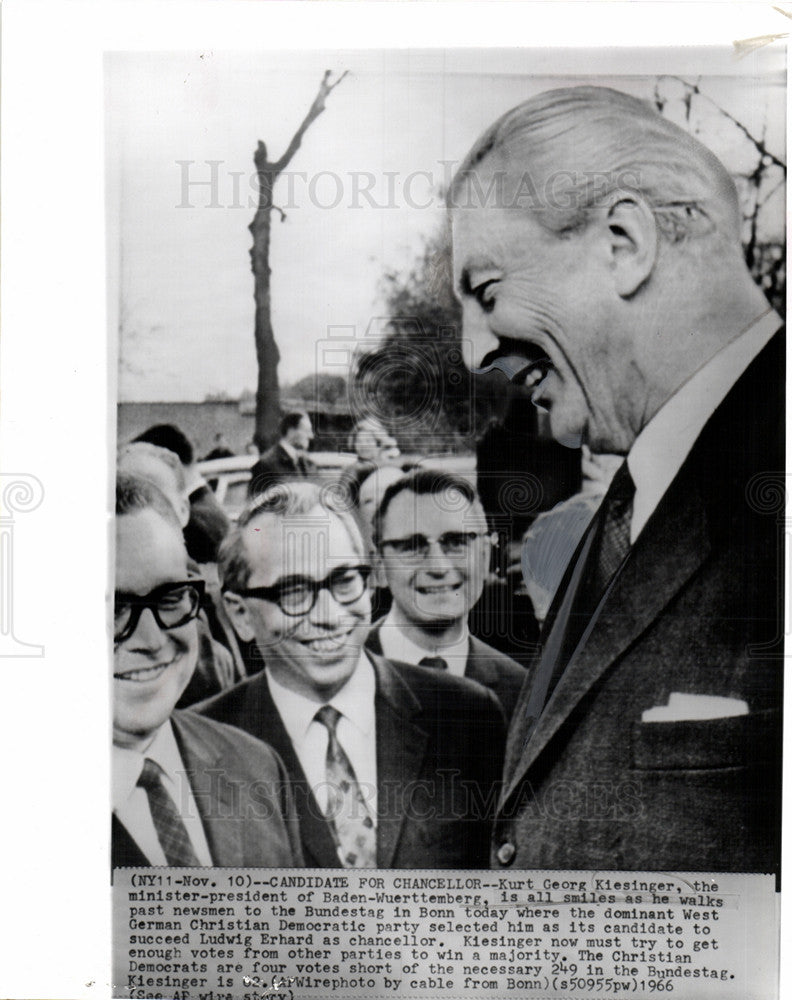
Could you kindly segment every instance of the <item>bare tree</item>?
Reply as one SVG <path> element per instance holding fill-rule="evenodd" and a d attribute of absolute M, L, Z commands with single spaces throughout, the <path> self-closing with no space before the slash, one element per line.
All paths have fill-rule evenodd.
<path fill-rule="evenodd" d="M 259 199 L 257 211 L 249 227 L 253 237 L 253 245 L 250 251 L 252 272 L 254 276 L 255 316 L 255 339 L 258 369 L 256 400 L 256 415 L 254 439 L 260 449 L 266 448 L 275 441 L 280 415 L 280 396 L 277 369 L 280 357 L 271 321 L 271 270 L 269 260 L 271 229 L 271 213 L 273 208 L 280 212 L 281 221 L 285 220 L 285 213 L 273 202 L 273 190 L 276 180 L 289 163 L 298 149 L 306 131 L 325 109 L 325 102 L 330 92 L 347 76 L 345 71 L 335 83 L 330 83 L 331 71 L 327 69 L 320 84 L 317 95 L 304 119 L 294 134 L 284 154 L 276 161 L 269 161 L 266 144 L 259 140 L 254 156 L 259 188 Z"/>

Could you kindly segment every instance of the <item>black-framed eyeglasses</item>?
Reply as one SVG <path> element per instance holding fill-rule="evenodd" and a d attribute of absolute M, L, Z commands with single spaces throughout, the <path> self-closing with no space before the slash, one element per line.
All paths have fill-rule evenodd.
<path fill-rule="evenodd" d="M 114 640 L 116 644 L 123 642 L 135 632 L 144 609 L 150 609 L 159 627 L 165 630 L 176 628 L 186 623 L 198 616 L 205 590 L 205 582 L 201 579 L 165 583 L 155 588 L 145 596 L 119 591 L 115 592 L 114 623 Z"/>
<path fill-rule="evenodd" d="M 431 538 L 418 533 L 402 538 L 383 539 L 379 544 L 381 550 L 389 549 L 395 557 L 404 562 L 420 562 L 427 558 L 432 544 L 437 543 L 445 556 L 452 558 L 460 558 L 466 556 L 470 548 L 477 539 L 490 536 L 489 532 L 461 531 L 449 531 L 436 538 Z"/>
<path fill-rule="evenodd" d="M 319 593 L 324 589 L 328 590 L 335 601 L 342 605 L 353 604 L 363 596 L 371 568 L 366 565 L 338 567 L 320 581 L 297 575 L 284 577 L 271 586 L 234 590 L 239 596 L 259 598 L 277 604 L 284 614 L 292 616 L 308 614 L 315 606 Z"/>

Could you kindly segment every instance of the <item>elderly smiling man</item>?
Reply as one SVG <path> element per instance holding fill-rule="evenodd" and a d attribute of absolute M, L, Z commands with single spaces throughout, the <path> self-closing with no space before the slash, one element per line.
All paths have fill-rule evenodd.
<path fill-rule="evenodd" d="M 204 581 L 187 576 L 187 555 L 178 518 L 169 502 L 153 483 L 119 472 L 116 493 L 116 584 L 114 622 L 113 693 L 113 776 L 112 867 L 155 865 L 184 866 L 293 866 L 302 864 L 299 836 L 282 763 L 269 747 L 241 732 L 174 708 L 195 669 L 198 653 L 197 619 Z"/>
<path fill-rule="evenodd" d="M 494 363 L 533 384 L 533 402 L 547 411 L 557 441 L 627 456 L 570 564 L 545 622 L 543 647 L 513 718 L 492 854 L 495 867 L 772 871 L 777 869 L 780 798 L 780 566 L 777 512 L 768 495 L 783 489 L 784 345 L 780 324 L 746 267 L 740 244 L 741 213 L 734 182 L 711 151 L 637 99 L 607 88 L 581 87 L 543 92 L 495 121 L 469 152 L 450 189 L 455 271 L 472 365 Z"/>
<path fill-rule="evenodd" d="M 505 726 L 495 696 L 475 682 L 388 660 L 362 649 L 371 619 L 363 541 L 349 511 L 313 484 L 292 482 L 272 488 L 249 506 L 221 549 L 221 572 L 230 616 L 241 639 L 256 641 L 267 665 L 264 672 L 207 701 L 201 709 L 212 718 L 236 725 L 271 743 L 283 758 L 294 785 L 307 864 L 319 867 L 465 868 L 486 866 L 495 787 L 500 774 Z"/>

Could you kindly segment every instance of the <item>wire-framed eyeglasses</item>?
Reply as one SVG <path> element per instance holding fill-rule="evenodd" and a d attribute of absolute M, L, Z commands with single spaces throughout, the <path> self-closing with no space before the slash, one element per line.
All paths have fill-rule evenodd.
<path fill-rule="evenodd" d="M 165 583 L 155 588 L 147 595 L 140 595 L 119 591 L 115 591 L 114 616 L 114 640 L 116 644 L 123 642 L 135 632 L 142 614 L 146 608 L 150 609 L 159 627 L 165 630 L 177 628 L 198 616 L 205 590 L 205 582 L 201 579 L 191 580 Z"/>
<path fill-rule="evenodd" d="M 335 601 L 342 605 L 352 604 L 359 600 L 365 592 L 370 569 L 367 565 L 337 567 L 321 581 L 298 575 L 284 577 L 271 586 L 256 587 L 234 590 L 239 596 L 258 598 L 277 604 L 285 615 L 298 616 L 309 613 L 315 605 L 319 594 L 322 590 L 328 590 Z"/>
<path fill-rule="evenodd" d="M 449 531 L 435 538 L 431 538 L 419 533 L 402 538 L 383 539 L 379 544 L 381 551 L 389 550 L 399 561 L 418 563 L 427 558 L 433 544 L 437 544 L 447 558 L 464 558 L 477 539 L 491 537 L 490 532 L 460 531 Z"/>

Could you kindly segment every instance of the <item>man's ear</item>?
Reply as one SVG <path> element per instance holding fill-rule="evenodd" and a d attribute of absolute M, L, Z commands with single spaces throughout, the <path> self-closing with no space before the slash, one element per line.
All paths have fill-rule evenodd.
<path fill-rule="evenodd" d="M 223 601 L 230 620 L 237 635 L 243 642 L 252 642 L 255 636 L 247 606 L 243 598 L 235 593 L 223 591 Z"/>
<path fill-rule="evenodd" d="M 649 206 L 641 197 L 632 193 L 616 193 L 607 212 L 606 221 L 608 233 L 610 260 L 617 294 L 623 298 L 629 298 L 640 288 L 649 277 L 655 264 L 657 254 L 658 232 L 654 215 Z"/>
<path fill-rule="evenodd" d="M 371 560 L 372 570 L 371 585 L 378 588 L 387 589 L 388 585 L 384 567 L 384 561 L 378 549 L 375 547 Z"/>
<path fill-rule="evenodd" d="M 186 527 L 190 519 L 191 511 L 189 499 L 186 495 L 181 500 L 177 513 L 182 529 Z"/>

